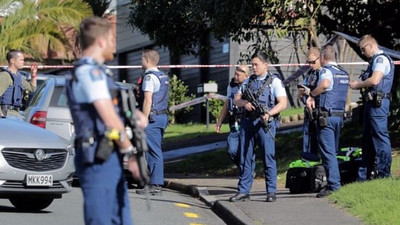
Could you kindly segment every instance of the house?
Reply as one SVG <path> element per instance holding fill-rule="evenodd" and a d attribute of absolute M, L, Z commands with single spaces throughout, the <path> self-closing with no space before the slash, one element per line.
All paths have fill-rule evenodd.
<path fill-rule="evenodd" d="M 126 23 L 129 14 L 129 10 L 130 1 L 118 1 L 117 6 L 117 60 L 116 64 L 123 65 L 140 65 L 141 53 L 143 49 L 150 48 L 157 50 L 160 54 L 160 61 L 159 65 L 174 65 L 178 64 L 187 65 L 200 65 L 238 64 L 239 57 L 240 53 L 248 53 L 247 47 L 252 43 L 245 43 L 239 44 L 230 40 L 225 40 L 221 42 L 210 36 L 208 40 L 213 48 L 204 57 L 197 57 L 190 55 L 183 55 L 178 59 L 172 60 L 168 49 L 157 46 L 146 36 L 142 34 L 136 29 L 132 31 L 132 27 Z M 185 84 L 189 86 L 189 93 L 197 94 L 197 87 L 199 84 L 206 83 L 211 80 L 218 84 L 218 94 L 226 95 L 226 88 L 230 80 L 233 76 L 234 68 L 231 68 L 206 68 L 162 69 L 164 72 L 176 74 Z M 301 40 L 296 43 L 293 39 L 289 38 L 278 39 L 272 40 L 272 45 L 281 63 L 304 63 L 306 60 L 305 52 L 298 47 L 302 45 Z M 114 72 L 118 75 L 120 80 L 124 80 L 130 83 L 135 83 L 142 73 L 142 69 L 120 69 Z M 185 118 L 182 122 L 199 121 L 204 122 L 206 117 L 204 107 L 197 105 Z M 301 82 L 302 76 L 286 87 L 289 98 L 290 106 L 301 106 L 299 102 L 296 98 L 297 94 L 297 83 Z M 340 61 L 362 61 L 352 49 L 343 42 L 341 46 L 347 48 L 345 52 L 341 57 Z M 268 71 L 281 73 L 285 79 L 299 68 L 298 66 L 287 66 L 285 67 L 270 68 Z M 343 66 L 347 71 L 353 74 L 350 76 L 357 78 L 361 71 L 366 66 Z M 358 91 L 353 91 L 351 97 L 352 101 L 357 101 L 359 95 Z"/>

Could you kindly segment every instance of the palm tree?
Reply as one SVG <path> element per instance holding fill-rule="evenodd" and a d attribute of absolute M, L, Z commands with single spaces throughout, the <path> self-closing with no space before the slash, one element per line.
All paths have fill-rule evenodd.
<path fill-rule="evenodd" d="M 83 19 L 92 15 L 92 10 L 89 5 L 81 0 L 23 0 L 19 1 L 13 0 L 1 0 L 0 5 L 0 62 L 4 62 L 6 53 L 11 49 L 19 49 L 37 60 L 41 60 L 44 58 L 50 58 L 56 54 L 58 58 L 62 58 L 70 60 L 74 58 L 73 50 L 74 46 L 72 39 L 71 30 L 74 31 L 78 28 L 80 23 Z"/>

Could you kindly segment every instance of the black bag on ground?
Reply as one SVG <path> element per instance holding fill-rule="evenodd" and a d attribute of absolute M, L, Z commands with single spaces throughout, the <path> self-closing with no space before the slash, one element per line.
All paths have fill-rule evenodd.
<path fill-rule="evenodd" d="M 320 162 L 307 161 L 303 159 L 299 159 L 289 164 L 289 168 L 287 172 L 286 179 L 286 188 L 288 188 L 292 194 L 297 193 L 306 193 L 317 192 L 321 190 L 322 188 L 326 186 L 327 182 L 326 173 L 324 168 Z"/>
<path fill-rule="evenodd" d="M 350 183 L 356 181 L 358 177 L 358 170 L 361 164 L 362 160 L 362 149 L 359 147 L 343 147 L 345 148 L 341 148 L 337 154 L 337 157 L 341 179 L 341 183 L 344 184 Z"/>

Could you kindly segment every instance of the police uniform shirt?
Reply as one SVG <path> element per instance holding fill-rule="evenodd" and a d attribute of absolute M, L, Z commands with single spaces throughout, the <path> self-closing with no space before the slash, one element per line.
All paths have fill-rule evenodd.
<path fill-rule="evenodd" d="M 78 82 L 73 82 L 73 93 L 75 98 L 78 103 L 92 103 L 97 100 L 106 99 L 111 99 L 108 87 L 107 82 L 106 74 L 95 65 L 86 64 L 81 66 L 76 70 L 75 74 Z"/>
<path fill-rule="evenodd" d="M 229 98 L 231 97 L 232 91 L 231 87 L 229 84 L 227 88 L 227 93 L 226 97 Z"/>
<path fill-rule="evenodd" d="M 148 91 L 154 93 L 154 92 L 158 92 L 160 89 L 160 81 L 157 76 L 151 73 L 151 71 L 160 71 L 156 68 L 150 68 L 145 70 L 145 73 L 149 73 L 144 76 L 142 87 L 142 91 Z"/>
<path fill-rule="evenodd" d="M 317 86 L 323 81 L 321 80 L 328 79 L 330 82 L 330 86 L 324 91 L 328 91 L 332 90 L 334 82 L 333 77 L 333 76 L 332 72 L 328 69 L 324 67 L 320 70 L 320 74 L 319 75 L 320 77 L 318 81 Z M 328 62 L 327 65 L 329 65 L 337 67 L 337 63 L 333 62 Z"/>
<path fill-rule="evenodd" d="M 372 72 L 378 71 L 383 73 L 383 76 L 387 76 L 390 73 L 391 67 L 389 59 L 385 56 L 383 55 L 379 55 L 381 56 L 376 57 L 373 62 L 372 65 Z M 373 55 L 381 54 L 384 52 L 381 50 L 380 50 Z"/>
<path fill-rule="evenodd" d="M 282 82 L 279 78 L 275 77 L 274 77 L 272 81 L 272 84 L 270 84 L 271 90 L 275 97 L 286 97 L 287 95 L 284 87 Z M 247 78 L 243 83 L 239 89 L 238 93 L 243 94 L 250 80 L 250 78 Z M 264 75 L 262 76 L 257 76 L 256 80 L 266 80 L 264 79 L 268 76 L 266 75 Z"/>

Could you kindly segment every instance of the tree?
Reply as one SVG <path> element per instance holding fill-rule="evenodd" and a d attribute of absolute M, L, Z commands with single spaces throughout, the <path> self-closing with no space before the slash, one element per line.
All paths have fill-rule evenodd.
<path fill-rule="evenodd" d="M 11 49 L 19 49 L 38 60 L 40 60 L 46 57 L 50 57 L 55 53 L 61 53 L 61 55 L 68 59 L 75 58 L 72 53 L 73 45 L 71 31 L 77 29 L 82 19 L 92 15 L 90 7 L 85 3 L 80 0 L 69 0 L 57 1 L 51 0 L 29 1 L 2 0 L 0 4 L 0 12 L 3 17 L 0 26 L 0 61 L 4 62 L 6 53 Z"/>
<path fill-rule="evenodd" d="M 96 16 L 102 17 L 106 11 L 108 9 L 111 2 L 111 0 L 84 0 L 84 2 L 88 3 L 92 9 L 93 10 L 93 14 Z"/>
<path fill-rule="evenodd" d="M 188 101 L 194 98 L 195 97 L 193 94 L 189 96 L 187 94 L 188 90 L 188 86 L 184 84 L 184 82 L 178 78 L 175 74 L 171 75 L 170 74 L 169 89 L 169 99 L 168 103 L 169 107 L 177 105 Z M 175 111 L 170 111 L 169 116 L 170 123 L 173 124 L 176 122 L 176 118 L 178 118 L 180 114 L 181 115 L 190 111 L 194 108 L 190 107 L 188 107 Z"/>
<path fill-rule="evenodd" d="M 280 37 L 285 36 L 289 31 L 306 29 L 315 30 L 310 28 L 311 22 L 317 15 L 317 11 L 322 1 L 290 0 L 271 0 L 267 1 L 263 0 L 246 1 L 240 0 L 215 0 L 211 1 L 197 0 L 184 0 L 180 1 L 158 0 L 133 0 L 130 16 L 128 22 L 133 28 L 138 29 L 143 33 L 147 35 L 159 45 L 167 47 L 174 54 L 197 54 L 211 46 L 200 45 L 203 35 L 210 33 L 219 39 L 232 38 L 240 43 L 242 41 L 255 41 L 256 45 L 254 49 L 265 49 L 265 43 L 269 41 L 264 38 L 266 33 L 274 34 Z M 313 39 L 317 36 L 314 34 Z"/>
<path fill-rule="evenodd" d="M 205 34 L 211 34 L 219 39 L 231 38 L 239 43 L 243 41 L 252 41 L 256 43 L 250 47 L 248 55 L 244 54 L 240 57 L 246 60 L 255 50 L 262 50 L 267 52 L 271 63 L 278 63 L 279 59 L 275 56 L 277 51 L 271 46 L 271 36 L 279 37 L 290 36 L 295 42 L 299 35 L 303 35 L 308 45 L 295 47 L 321 46 L 317 35 L 323 33 L 330 36 L 332 30 L 341 31 L 358 37 L 369 33 L 373 35 L 381 45 L 397 50 L 400 50 L 400 26 L 396 23 L 400 13 L 400 2 L 392 0 L 368 0 L 366 4 L 361 1 L 335 0 L 256 0 L 252 1 L 246 0 L 183 0 L 179 1 L 163 0 L 133 0 L 130 16 L 128 22 L 132 27 L 147 35 L 158 45 L 166 47 L 175 55 L 184 54 L 198 54 L 210 47 L 201 42 Z M 400 98 L 400 77 L 396 76 L 394 84 L 393 95 L 396 103 Z M 362 57 L 356 44 L 348 44 Z M 395 105 L 395 109 L 400 107 Z"/>

